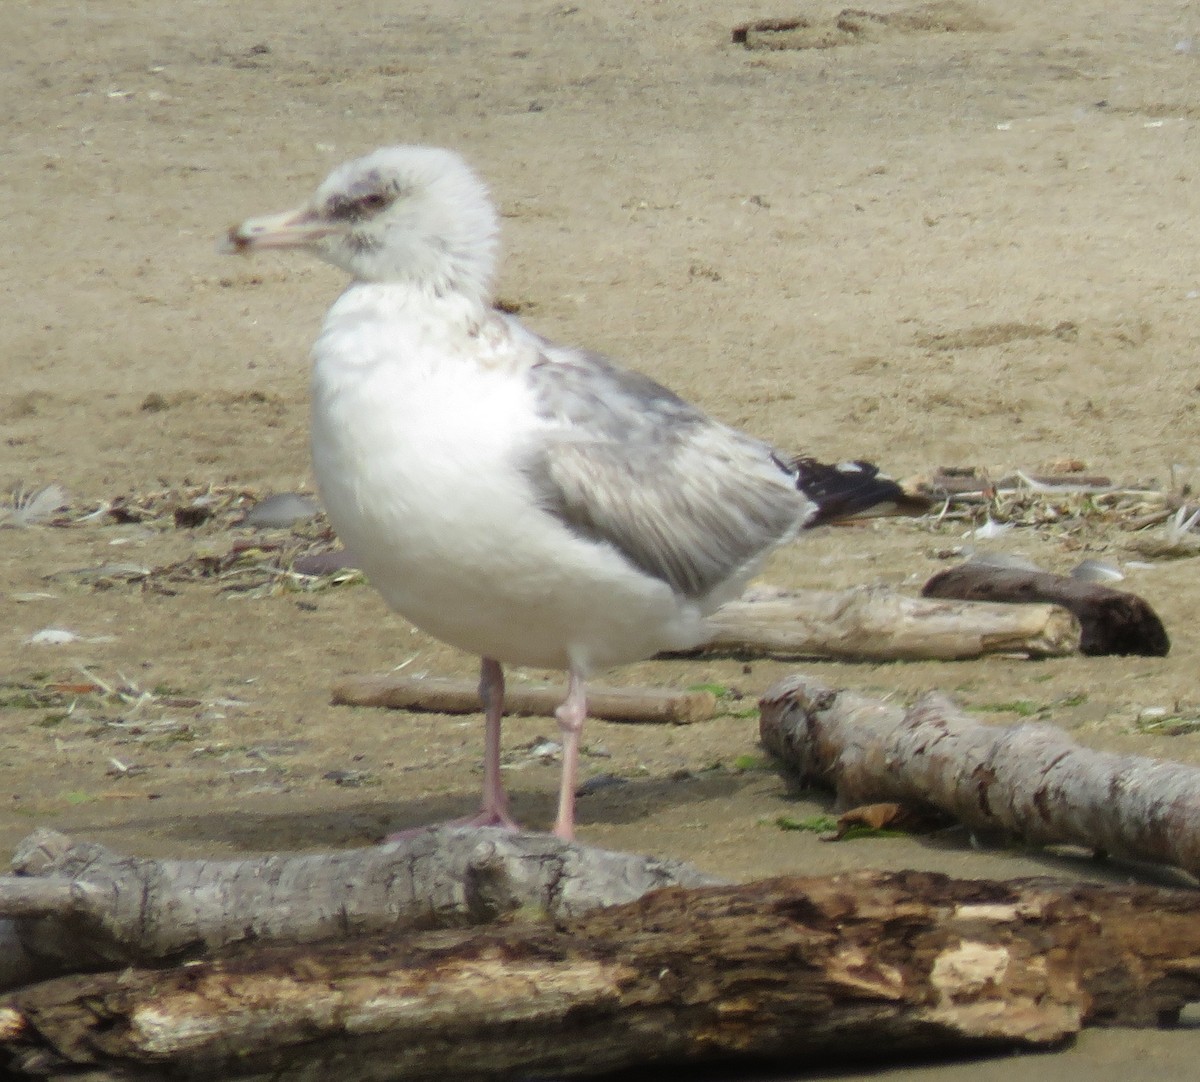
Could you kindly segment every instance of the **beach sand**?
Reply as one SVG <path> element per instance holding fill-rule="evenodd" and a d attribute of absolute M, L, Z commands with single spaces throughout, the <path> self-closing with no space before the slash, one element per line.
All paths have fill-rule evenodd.
<path fill-rule="evenodd" d="M 0 413 L 0 487 L 63 485 L 75 509 L 162 490 L 309 491 L 306 351 L 342 281 L 337 271 L 298 256 L 221 257 L 214 241 L 235 220 L 299 203 L 334 164 L 385 143 L 428 142 L 460 149 L 486 177 L 504 214 L 500 296 L 544 335 L 606 352 L 780 447 L 832 460 L 867 457 L 899 477 L 954 464 L 1001 474 L 1075 460 L 1121 484 L 1168 488 L 1200 468 L 1199 276 L 1191 223 L 1199 217 L 1196 5 L 982 3 L 943 5 L 848 36 L 836 30 L 837 5 L 586 3 L 299 4 L 132 0 L 0 9 L 5 120 Z M 115 564 L 157 567 L 230 548 L 228 532 L 101 519 L 89 523 L 0 530 L 0 697 L 0 851 L 43 824 L 136 853 L 185 855 L 366 844 L 390 830 L 474 810 L 479 780 L 481 721 L 330 707 L 329 685 L 347 672 L 473 676 L 476 661 L 418 634 L 363 586 L 246 597 L 208 579 L 155 590 L 117 582 L 98 590 L 60 573 Z M 974 849 L 961 834 L 829 844 L 773 824 L 830 810 L 827 796 L 797 792 L 762 756 L 752 716 L 675 728 L 589 723 L 583 772 L 627 779 L 579 800 L 582 841 L 685 858 L 731 879 L 869 867 L 923 867 L 965 876 L 1057 875 L 1124 882 L 1141 872 L 1066 854 Z M 606 681 L 657 686 L 724 685 L 753 698 L 790 671 L 901 700 L 938 687 L 1001 724 L 1032 716 L 1064 726 L 1087 746 L 1200 762 L 1200 732 L 1169 736 L 1137 722 L 1150 709 L 1187 721 L 1199 715 L 1196 563 L 1186 560 L 1129 568 L 1126 583 L 1159 611 L 1173 639 L 1169 658 L 989 659 L 957 663 L 861 664 L 715 659 L 627 666 Z M 1043 523 L 982 542 L 965 523 L 884 522 L 815 532 L 777 556 L 764 578 L 783 587 L 844 587 L 875 582 L 913 591 L 965 549 L 1018 553 L 1059 572 L 1083 559 L 1134 560 L 1121 521 L 1073 532 Z M 821 1078 L 996 1082 L 1035 1076 L 1065 1082 L 1189 1077 L 1200 1054 L 1200 1033 L 1093 1030 L 1062 1053 L 884 1069 L 814 1067 Z M 528 751 L 556 730 L 549 719 L 512 719 L 504 738 L 516 815 L 536 829 L 550 825 L 558 768 Z M 734 24 L 805 13 L 825 48 L 751 50 L 730 40 Z M 22 689 L 96 681 L 151 691 L 142 707 L 84 695 L 78 708 L 22 703 Z M 27 641 L 45 627 L 81 636 L 62 646 Z"/>

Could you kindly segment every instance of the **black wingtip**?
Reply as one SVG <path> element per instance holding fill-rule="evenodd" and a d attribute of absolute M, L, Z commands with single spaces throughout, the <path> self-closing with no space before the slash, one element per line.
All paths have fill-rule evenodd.
<path fill-rule="evenodd" d="M 830 465 L 808 457 L 800 457 L 788 464 L 795 475 L 797 489 L 815 504 L 816 510 L 804 524 L 808 528 L 850 518 L 893 516 L 917 516 L 927 513 L 932 502 L 924 496 L 907 491 L 895 481 L 880 474 L 877 465 L 861 460 Z"/>

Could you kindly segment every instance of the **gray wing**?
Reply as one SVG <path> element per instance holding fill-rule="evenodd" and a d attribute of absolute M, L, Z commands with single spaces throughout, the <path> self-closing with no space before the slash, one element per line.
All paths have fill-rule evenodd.
<path fill-rule="evenodd" d="M 701 599 L 794 533 L 813 507 L 795 487 L 795 479 L 769 446 L 716 422 L 646 376 L 620 368 L 596 354 L 550 349 L 544 359 L 528 369 L 538 408 L 548 425 L 523 466 L 544 508 L 582 536 L 614 546 L 631 563 L 688 597 Z"/>

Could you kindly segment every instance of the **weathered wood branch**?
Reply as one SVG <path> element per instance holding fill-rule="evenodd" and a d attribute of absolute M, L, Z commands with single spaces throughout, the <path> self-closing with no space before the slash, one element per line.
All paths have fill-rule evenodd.
<path fill-rule="evenodd" d="M 361 1080 L 581 1076 L 634 1065 L 767 1058 L 803 1065 L 814 1054 L 859 1056 L 865 1046 L 897 1052 L 1051 1045 L 1088 1024 L 1153 1025 L 1171 1021 L 1200 993 L 1200 894 L 1145 888 L 1102 888 L 1034 880 L 1007 883 L 956 881 L 932 873 L 903 872 L 765 881 L 744 886 L 660 891 L 632 903 L 556 923 L 516 923 L 497 929 L 424 933 L 399 941 L 391 936 L 302 949 L 273 947 L 169 970 L 62 978 L 19 992 L 0 1007 L 0 1048 L 10 1077 L 76 1078 L 83 1068 L 113 1080 L 176 1077 L 243 1082 L 268 1078 Z"/>
<path fill-rule="evenodd" d="M 1047 603 L 1062 606 L 1073 613 L 1082 627 L 1079 651 L 1087 655 L 1122 655 L 1167 656 L 1170 648 L 1169 637 L 1159 617 L 1147 602 L 1136 595 L 1072 577 L 1034 570 L 995 567 L 981 562 L 971 561 L 933 575 L 922 590 L 923 597 L 1016 604 Z"/>
<path fill-rule="evenodd" d="M 337 705 L 369 706 L 453 714 L 480 712 L 481 708 L 477 684 L 469 681 L 433 678 L 353 676 L 339 681 L 332 689 L 332 702 Z M 717 697 L 710 691 L 684 691 L 636 688 L 609 688 L 596 685 L 588 688 L 588 709 L 591 716 L 617 722 L 631 721 L 682 724 L 711 719 L 718 711 Z M 567 689 L 510 684 L 505 692 L 505 709 L 508 714 L 551 717 L 565 697 Z"/>
<path fill-rule="evenodd" d="M 839 591 L 802 591 L 740 600 L 725 605 L 705 621 L 710 636 L 699 651 L 730 650 L 738 653 L 879 660 L 953 660 L 999 653 L 1024 654 L 1031 657 L 1065 656 L 1078 651 L 1080 630 L 1074 617 L 1054 605 L 1011 606 L 913 598 L 876 585 Z"/>
<path fill-rule="evenodd" d="M 980 723 L 938 692 L 924 695 L 909 709 L 827 686 L 799 674 L 777 683 L 761 698 L 760 732 L 764 745 L 807 781 L 834 789 L 842 806 L 894 801 L 939 808 L 975 830 L 1016 836 L 1034 844 L 1075 844 L 1114 855 L 1173 865 L 1200 876 L 1200 769 L 1168 761 L 1083 749 L 1058 728 L 1038 723 L 1006 727 Z"/>
<path fill-rule="evenodd" d="M 562 916 L 637 898 L 649 890 L 673 884 L 694 885 L 715 881 L 684 863 L 567 844 L 548 835 L 438 827 L 388 845 L 331 852 L 255 856 L 231 861 L 150 859 L 122 856 L 94 843 L 76 842 L 54 831 L 38 830 L 21 844 L 13 862 L 14 876 L 0 878 L 0 922 L 27 954 L 22 960 L 11 945 L 0 968 L 0 988 L 29 979 L 29 965 L 37 965 L 37 975 L 194 957 L 247 942 L 305 942 L 400 930 L 480 924 L 521 908 Z"/>

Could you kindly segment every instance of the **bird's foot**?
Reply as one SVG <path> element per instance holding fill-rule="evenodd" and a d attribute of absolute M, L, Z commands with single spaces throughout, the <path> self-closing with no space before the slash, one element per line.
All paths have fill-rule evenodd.
<path fill-rule="evenodd" d="M 503 809 L 490 810 L 485 808 L 475 815 L 445 821 L 441 823 L 412 828 L 390 834 L 384 838 L 384 844 L 410 840 L 417 835 L 436 827 L 458 827 L 470 829 L 482 827 L 496 827 L 518 833 L 523 827 Z"/>
<path fill-rule="evenodd" d="M 522 830 L 520 824 L 503 809 L 491 810 L 485 808 L 475 815 L 451 821 L 446 825 L 459 826 L 470 828 L 485 827 L 496 827 L 516 832 Z"/>

